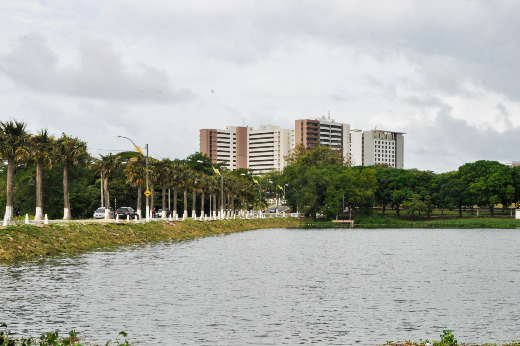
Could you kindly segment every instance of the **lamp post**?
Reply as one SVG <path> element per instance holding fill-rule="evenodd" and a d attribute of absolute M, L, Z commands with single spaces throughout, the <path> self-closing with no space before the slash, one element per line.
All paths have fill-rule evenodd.
<path fill-rule="evenodd" d="M 113 137 L 120 138 L 124 138 L 129 140 L 133 145 L 136 151 L 144 156 L 145 156 L 146 166 L 146 191 L 149 191 L 149 173 L 148 154 L 148 144 L 145 145 L 146 151 L 146 157 L 144 154 L 141 148 L 135 145 L 135 144 L 130 138 L 122 136 L 116 135 L 112 135 Z M 149 221 L 150 219 L 150 215 L 149 196 L 147 193 L 146 198 L 146 220 Z"/>

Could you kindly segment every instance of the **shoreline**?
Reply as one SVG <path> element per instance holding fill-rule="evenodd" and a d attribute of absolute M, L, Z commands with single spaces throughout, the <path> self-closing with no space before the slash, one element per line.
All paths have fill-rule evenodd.
<path fill-rule="evenodd" d="M 270 218 L 266 219 L 235 219 L 204 222 L 191 220 L 181 221 L 156 221 L 144 223 L 123 222 L 115 223 L 82 222 L 56 223 L 45 225 L 11 225 L 0 230 L 0 264 L 8 264 L 16 261 L 31 260 L 48 256 L 63 254 L 81 253 L 93 250 L 143 243 L 167 241 L 179 241 L 222 234 L 226 234 L 259 229 L 293 227 L 301 224 L 299 220 L 292 218 Z"/>

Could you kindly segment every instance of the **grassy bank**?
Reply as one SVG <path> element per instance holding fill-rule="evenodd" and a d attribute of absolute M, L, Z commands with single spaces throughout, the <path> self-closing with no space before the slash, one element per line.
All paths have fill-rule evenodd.
<path fill-rule="evenodd" d="M 520 228 L 520 220 L 500 218 L 460 218 L 446 219 L 424 218 L 417 220 L 412 220 L 400 219 L 393 217 L 387 217 L 374 216 L 370 217 L 355 217 L 355 227 L 362 228 L 419 228 Z M 312 228 L 318 228 L 351 227 L 347 224 L 338 224 L 331 222 L 305 222 L 303 227 Z"/>
<path fill-rule="evenodd" d="M 220 234 L 224 234 L 256 229 L 287 227 L 295 227 L 301 223 L 296 219 L 290 218 L 273 218 L 271 219 L 263 219 L 245 220 L 241 219 L 204 222 L 188 220 L 181 222 L 171 222 L 129 223 L 123 222 L 118 224 L 114 223 L 71 223 L 40 225 L 13 225 L 0 230 L 0 261 L 8 261 L 30 259 L 42 256 L 64 253 L 72 253 L 131 244 L 150 242 L 169 241 L 173 240 L 178 241 Z"/>

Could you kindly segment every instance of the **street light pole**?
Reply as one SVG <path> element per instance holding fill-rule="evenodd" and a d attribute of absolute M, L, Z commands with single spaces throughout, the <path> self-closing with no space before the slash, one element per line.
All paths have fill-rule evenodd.
<path fill-rule="evenodd" d="M 148 154 L 148 144 L 145 145 L 146 150 L 146 154 L 145 158 L 146 162 L 146 191 L 150 190 L 149 189 L 149 175 Z M 112 135 L 112 137 L 129 139 L 128 140 L 134 145 L 135 150 L 140 153 L 144 156 L 144 154 L 141 148 L 136 146 L 135 144 L 130 138 L 122 136 L 116 135 Z M 146 220 L 149 221 L 149 215 L 150 217 L 149 211 L 150 207 L 149 206 L 149 197 L 147 194 L 146 199 Z M 140 209 L 140 205 L 139 208 L 137 209 Z"/>

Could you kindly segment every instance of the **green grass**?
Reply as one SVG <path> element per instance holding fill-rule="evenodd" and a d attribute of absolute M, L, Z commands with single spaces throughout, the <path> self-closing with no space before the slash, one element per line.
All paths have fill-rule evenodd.
<path fill-rule="evenodd" d="M 505 218 L 491 218 L 487 217 L 471 218 L 459 218 L 441 219 L 424 217 L 415 219 L 406 219 L 387 216 L 354 216 L 355 223 L 355 227 L 360 228 L 386 228 L 384 227 L 393 228 L 520 228 L 520 220 Z M 303 223 L 303 227 L 308 228 L 349 228 L 350 224 L 345 224 L 329 222 L 310 222 L 308 221 Z"/>
<path fill-rule="evenodd" d="M 166 241 L 177 241 L 221 234 L 231 233 L 249 230 L 267 228 L 295 227 L 301 223 L 297 220 L 292 218 L 273 218 L 271 219 L 257 219 L 249 220 L 239 219 L 204 222 L 189 220 L 181 222 L 169 222 L 157 221 L 146 223 L 109 223 L 105 224 L 92 222 L 79 223 L 73 222 L 69 223 L 42 225 L 12 225 L 0 230 L 0 261 L 8 261 L 28 259 L 63 253 L 73 253 L 139 243 Z"/>

